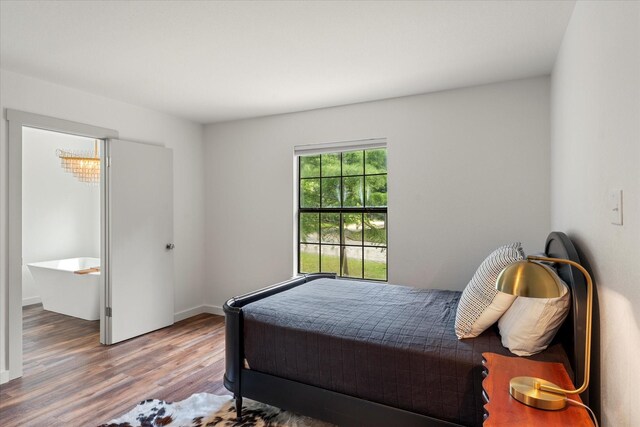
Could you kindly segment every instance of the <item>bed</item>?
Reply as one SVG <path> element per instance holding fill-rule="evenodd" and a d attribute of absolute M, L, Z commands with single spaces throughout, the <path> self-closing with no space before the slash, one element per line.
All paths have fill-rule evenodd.
<path fill-rule="evenodd" d="M 342 280 L 330 274 L 314 274 L 290 280 L 228 301 L 224 307 L 226 318 L 226 358 L 225 387 L 235 395 L 237 413 L 240 418 L 243 396 L 252 399 L 340 425 L 467 426 L 481 425 L 483 420 L 482 381 L 482 351 L 511 355 L 502 345 L 495 327 L 472 339 L 458 340 L 452 330 L 460 292 L 413 288 Z M 563 264 L 557 271 L 571 289 L 571 311 L 553 343 L 542 353 L 531 357 L 535 360 L 563 362 L 575 383 L 581 383 L 584 370 L 584 338 L 586 287 L 582 275 L 572 267 Z M 580 262 L 576 249 L 566 235 L 555 231 L 547 237 L 545 252 L 548 256 Z M 586 392 L 581 398 L 588 403 Z"/>

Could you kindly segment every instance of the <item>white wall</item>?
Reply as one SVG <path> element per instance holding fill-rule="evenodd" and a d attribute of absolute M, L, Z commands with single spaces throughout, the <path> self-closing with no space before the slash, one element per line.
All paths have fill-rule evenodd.
<path fill-rule="evenodd" d="M 210 125 L 205 128 L 207 276 L 210 303 L 219 307 L 228 298 L 290 277 L 293 270 L 294 186 L 293 175 L 293 146 L 303 144 L 385 137 L 388 141 L 389 199 L 389 279 L 391 283 L 462 290 L 485 255 L 498 245 L 519 239 L 530 252 L 541 250 L 550 228 L 549 205 L 549 78 L 536 78 L 340 107 Z"/>
<path fill-rule="evenodd" d="M 620 427 L 637 425 L 640 418 L 637 391 L 640 378 L 637 362 L 640 345 L 640 47 L 640 2 L 577 2 L 552 74 L 552 228 L 566 231 L 578 244 L 590 261 L 599 291 L 601 332 L 601 388 L 603 425 Z M 610 225 L 606 200 L 609 189 L 623 189 L 624 226 Z"/>
<path fill-rule="evenodd" d="M 0 105 L 4 115 L 6 107 L 117 130 L 122 139 L 162 144 L 174 150 L 174 199 L 175 275 L 175 311 L 179 312 L 201 305 L 204 279 L 203 269 L 204 261 L 204 229 L 203 126 L 158 112 L 46 82 L 4 70 L 0 70 Z M 0 120 L 0 299 L 0 371 L 6 369 L 7 343 L 7 275 L 5 266 L 7 261 L 7 227 L 8 203 L 16 202 L 8 200 L 7 127 L 6 120 Z"/>
<path fill-rule="evenodd" d="M 70 173 L 64 171 L 60 166 L 61 162 L 56 153 L 56 149 L 75 150 L 86 152 L 93 152 L 95 140 L 76 136 L 24 127 L 23 132 L 23 258 L 22 282 L 23 288 L 23 306 L 40 302 L 40 296 L 27 266 L 28 263 L 78 257 L 100 257 L 100 186 L 80 182 Z"/>

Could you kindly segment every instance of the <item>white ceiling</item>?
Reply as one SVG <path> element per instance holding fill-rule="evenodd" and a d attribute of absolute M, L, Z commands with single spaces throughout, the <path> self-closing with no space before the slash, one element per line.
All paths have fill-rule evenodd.
<path fill-rule="evenodd" d="M 546 74 L 550 73 L 575 1 L 318 2 L 314 1 L 240 2 L 133 1 L 125 2 L 2 1 L 0 12 L 0 64 L 2 68 L 205 123 L 327 107 Z"/>

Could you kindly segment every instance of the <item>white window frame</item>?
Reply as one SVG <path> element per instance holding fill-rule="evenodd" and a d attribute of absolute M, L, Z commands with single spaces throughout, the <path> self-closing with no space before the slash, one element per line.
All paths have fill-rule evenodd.
<path fill-rule="evenodd" d="M 293 212 L 293 240 L 292 242 L 293 254 L 292 277 L 302 277 L 304 274 L 298 272 L 299 258 L 299 251 L 298 247 L 300 238 L 299 233 L 299 191 L 298 187 L 300 183 L 299 170 L 299 157 L 327 153 L 355 151 L 380 148 L 386 148 L 388 153 L 388 147 L 387 138 L 381 137 L 356 140 L 319 143 L 313 143 L 294 146 L 293 165 Z M 389 277 L 388 266 L 388 249 L 387 252 L 387 278 Z M 352 280 L 368 280 L 355 278 Z M 388 165 L 387 167 L 387 176 L 388 174 Z"/>

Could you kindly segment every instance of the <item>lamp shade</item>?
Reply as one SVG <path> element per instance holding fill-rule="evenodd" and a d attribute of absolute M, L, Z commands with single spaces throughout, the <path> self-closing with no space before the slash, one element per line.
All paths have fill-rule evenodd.
<path fill-rule="evenodd" d="M 501 271 L 496 281 L 496 288 L 498 291 L 517 296 L 537 298 L 556 298 L 562 296 L 563 290 L 563 284 L 561 280 L 553 270 L 547 266 L 530 260 L 518 261 L 509 265 Z"/>

